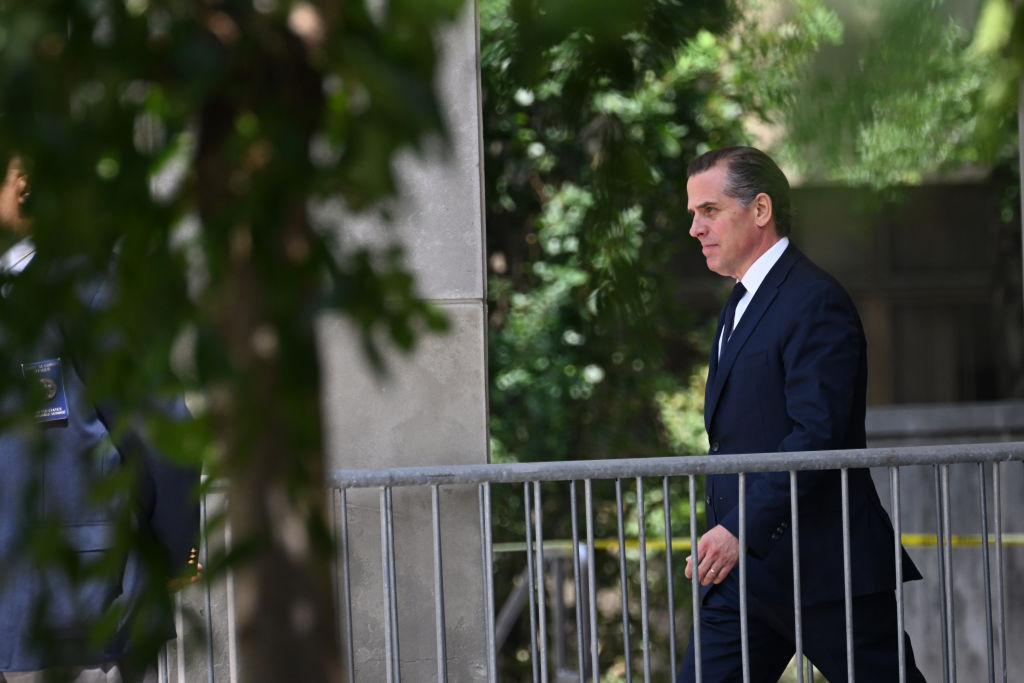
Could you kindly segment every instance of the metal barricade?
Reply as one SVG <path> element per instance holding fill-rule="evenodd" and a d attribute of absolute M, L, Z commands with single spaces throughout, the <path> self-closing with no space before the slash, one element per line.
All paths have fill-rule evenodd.
<path fill-rule="evenodd" d="M 700 588 L 694 575 L 688 597 L 674 589 L 682 574 L 678 553 L 688 553 L 699 537 L 699 476 L 737 472 L 740 490 L 740 545 L 746 547 L 745 487 L 752 472 L 789 472 L 790 484 L 790 522 L 793 539 L 800 536 L 796 480 L 799 471 L 839 470 L 843 533 L 847 677 L 857 681 L 853 658 L 849 472 L 866 467 L 884 475 L 896 542 L 894 548 L 898 633 L 904 633 L 906 592 L 902 584 L 901 542 L 916 546 L 934 543 L 939 605 L 934 617 L 941 626 L 941 659 L 944 681 L 957 680 L 957 617 L 968 608 L 982 612 L 985 626 L 985 681 L 1013 680 L 1007 661 L 1006 547 L 1024 542 L 1020 527 L 1007 532 L 1003 521 L 1004 470 L 1024 462 L 1024 442 L 986 444 L 885 448 L 833 451 L 337 471 L 330 475 L 338 562 L 335 591 L 340 625 L 341 649 L 348 680 L 401 680 L 407 664 L 403 658 L 403 614 L 418 601 L 430 601 L 432 616 L 433 679 L 467 680 L 451 671 L 451 637 L 467 625 L 448 618 L 453 599 L 480 601 L 480 623 L 483 652 L 477 654 L 489 681 L 499 681 L 499 652 L 516 623 L 528 618 L 527 678 L 536 681 L 598 680 L 608 662 L 615 658 L 623 680 L 664 680 L 680 668 L 678 625 L 690 621 L 676 611 L 676 602 L 689 602 L 689 619 L 699 624 Z M 429 519 L 416 520 L 432 550 L 432 561 L 417 568 L 430 590 L 413 594 L 399 592 L 394 493 L 405 489 L 429 491 Z M 471 596 L 445 580 L 445 569 L 452 561 L 444 519 L 443 493 L 464 492 L 474 490 L 478 535 L 458 545 L 479 558 L 479 594 Z M 934 470 L 936 530 L 903 529 L 901 474 L 909 468 Z M 950 504 L 950 467 L 977 470 L 978 533 L 954 533 Z M 355 559 L 351 495 L 362 490 L 362 512 L 369 492 L 376 491 L 379 565 L 371 572 L 363 555 Z M 959 605 L 955 599 L 954 546 L 979 547 L 979 557 L 956 562 L 980 562 L 984 581 L 983 605 Z M 521 496 L 521 540 L 496 543 L 493 497 L 500 486 Z M 383 639 L 383 676 L 362 678 L 357 660 L 356 629 L 362 619 L 371 619 Z M 801 625 L 800 556 L 793 542 L 793 572 L 796 681 L 811 680 L 812 670 L 805 660 Z M 208 640 L 209 680 L 236 680 L 237 663 L 213 651 L 232 650 L 230 627 Z M 514 557 L 521 563 L 520 582 L 500 587 L 501 597 L 510 597 L 500 612 L 494 578 L 497 555 Z M 748 680 L 746 560 L 743 552 L 738 565 L 744 680 Z M 610 515 L 611 501 L 596 498 L 595 488 L 614 489 L 614 538 L 598 537 L 594 515 Z M 618 585 L 598 585 L 598 552 L 610 552 L 618 561 Z M 653 623 L 649 574 L 654 566 L 665 585 L 664 615 Z M 614 629 L 600 620 L 615 611 L 605 603 L 618 592 L 616 652 L 600 636 Z M 376 615 L 355 607 L 354 593 L 376 592 L 383 607 Z M 545 519 L 545 502 L 564 495 L 554 508 L 568 511 L 569 521 Z M 674 520 L 672 492 L 682 486 L 685 517 Z M 899 638 L 900 681 L 906 680 L 904 643 Z M 549 528 L 566 528 L 570 538 L 552 539 Z M 668 648 L 651 646 L 656 629 Z M 653 537 L 647 531 L 656 519 L 664 520 Z M 700 629 L 695 629 L 693 647 L 701 652 Z M 360 541 L 367 542 L 366 523 L 359 530 Z M 215 674 L 215 660 L 227 674 Z"/>

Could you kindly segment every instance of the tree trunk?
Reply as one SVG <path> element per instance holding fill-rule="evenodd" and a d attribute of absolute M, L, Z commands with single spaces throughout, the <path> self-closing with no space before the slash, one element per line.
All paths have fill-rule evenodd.
<path fill-rule="evenodd" d="M 312 256 L 314 239 L 305 210 L 310 172 L 308 147 L 322 107 L 320 79 L 308 61 L 304 46 L 287 30 L 248 7 L 217 17 L 216 39 L 232 49 L 223 49 L 222 94 L 205 104 L 200 123 L 196 181 L 204 241 L 212 263 L 224 266 L 211 273 L 205 313 L 223 356 L 208 368 L 210 402 L 229 486 L 228 513 L 234 551 L 241 553 L 231 567 L 235 575 L 241 680 L 253 683 L 289 681 L 333 682 L 342 680 L 330 576 L 332 547 L 325 512 L 326 495 L 321 433 L 314 305 L 323 277 Z"/>

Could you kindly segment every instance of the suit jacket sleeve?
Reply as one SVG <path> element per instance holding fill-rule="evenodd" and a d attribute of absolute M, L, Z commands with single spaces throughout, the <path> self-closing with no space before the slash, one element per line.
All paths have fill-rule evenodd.
<path fill-rule="evenodd" d="M 97 410 L 115 438 L 118 449 L 126 459 L 134 463 L 137 469 L 136 494 L 141 522 L 153 536 L 165 553 L 169 576 L 173 576 L 183 569 L 190 558 L 191 551 L 198 539 L 200 518 L 198 498 L 200 471 L 197 467 L 180 464 L 161 453 L 145 438 L 143 429 L 132 426 L 118 425 L 113 421 L 117 411 L 108 405 Z M 187 409 L 182 398 L 173 405 L 160 408 L 160 412 L 172 418 L 187 419 Z"/>
<path fill-rule="evenodd" d="M 169 577 L 183 570 L 190 558 L 190 554 L 199 537 L 200 516 L 198 494 L 201 472 L 198 466 L 185 465 L 159 451 L 146 435 L 145 426 L 129 414 L 142 412 L 181 422 L 190 418 L 183 394 L 171 399 L 156 400 L 142 409 L 129 410 L 114 400 L 105 400 L 96 406 L 97 413 L 111 435 L 121 456 L 133 464 L 137 473 L 135 497 L 138 504 L 138 521 L 143 530 L 150 533 L 164 553 Z M 90 310 L 104 309 L 112 299 L 111 283 L 108 279 L 96 284 L 87 295 Z M 88 383 L 89 371 L 88 358 L 76 357 L 73 359 L 84 382 Z M 103 345 L 109 352 L 124 344 L 122 339 L 108 339 Z M 72 339 L 67 334 L 69 346 L 73 347 Z"/>
<path fill-rule="evenodd" d="M 786 306 L 792 311 L 779 342 L 786 425 L 779 431 L 780 441 L 767 445 L 779 451 L 809 451 L 863 446 L 863 412 L 866 369 L 866 346 L 858 315 L 846 292 L 831 279 L 819 279 L 807 283 L 796 296 L 789 296 L 772 304 Z M 759 556 L 766 556 L 781 535 L 775 531 L 787 528 L 790 517 L 790 483 L 788 471 L 751 476 L 747 497 L 747 536 L 749 549 Z M 798 474 L 798 499 L 805 500 L 836 474 L 825 471 L 805 471 Z M 733 508 L 722 521 L 722 525 L 738 536 L 738 508 Z"/>

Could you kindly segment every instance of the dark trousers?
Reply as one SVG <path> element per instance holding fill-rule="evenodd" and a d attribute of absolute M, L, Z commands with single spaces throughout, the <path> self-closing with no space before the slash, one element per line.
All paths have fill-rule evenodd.
<path fill-rule="evenodd" d="M 886 592 L 853 598 L 854 674 L 856 681 L 876 683 L 898 682 L 897 608 L 894 593 Z M 701 646 L 703 683 L 729 683 L 743 680 L 738 584 L 735 574 L 731 574 L 726 580 L 707 594 L 701 607 Z M 792 604 L 777 604 L 750 595 L 747 600 L 749 669 L 751 683 L 776 683 L 795 653 L 795 636 Z M 845 616 L 844 601 L 802 607 L 802 641 L 804 653 L 831 683 L 849 683 L 847 673 Z M 925 679 L 916 666 L 909 637 L 904 632 L 907 683 L 923 683 Z M 689 647 L 676 683 L 695 683 L 693 635 L 691 630 Z"/>

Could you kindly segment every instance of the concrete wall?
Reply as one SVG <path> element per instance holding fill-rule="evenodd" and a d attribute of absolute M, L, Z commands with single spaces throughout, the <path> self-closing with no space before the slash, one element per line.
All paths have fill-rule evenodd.
<path fill-rule="evenodd" d="M 1024 401 L 965 404 L 898 406 L 870 409 L 867 420 L 869 446 L 938 444 L 1024 440 Z M 984 562 L 982 546 L 954 545 L 951 553 L 957 680 L 968 681 L 988 680 Z M 905 584 L 906 623 L 920 668 L 928 681 L 943 681 L 941 585 L 937 547 L 933 545 L 910 546 L 906 548 L 924 576 L 924 580 Z M 1004 549 L 1003 568 L 1006 613 L 1007 681 L 1024 680 L 1024 631 L 1024 545 L 1010 545 Z M 936 534 L 937 525 L 936 478 L 934 466 L 900 468 L 900 487 L 903 534 Z M 983 529 L 978 465 L 956 465 L 949 468 L 950 527 L 953 535 L 978 535 Z M 1019 463 L 1001 464 L 1001 505 L 1003 533 L 1024 534 L 1024 467 Z M 981 475 L 986 484 L 988 532 L 993 535 L 995 515 L 992 467 L 987 465 Z M 890 491 L 888 469 L 873 472 L 880 497 L 889 510 Z M 990 575 L 994 591 L 997 574 L 995 552 L 990 549 Z M 999 671 L 998 634 L 995 630 L 997 680 Z M 990 604 L 994 613 L 997 607 L 994 593 Z"/>
<path fill-rule="evenodd" d="M 388 375 L 378 375 L 364 360 L 357 332 L 342 318 L 324 320 L 320 338 L 324 376 L 323 401 L 330 468 L 383 468 L 422 465 L 480 464 L 488 461 L 486 322 L 478 32 L 475 3 L 469 2 L 460 20 L 442 34 L 443 57 L 436 77 L 450 135 L 450 145 L 433 144 L 425 156 L 403 155 L 396 164 L 401 200 L 388 208 L 390 222 L 375 213 L 343 217 L 339 236 L 345 246 L 403 244 L 421 296 L 439 307 L 450 321 L 450 332 L 443 336 L 423 336 L 410 356 L 384 345 Z M 442 490 L 443 559 L 449 681 L 478 681 L 486 678 L 481 547 L 476 489 Z M 393 491 L 398 602 L 402 605 L 398 639 L 402 680 L 435 681 L 437 669 L 433 603 L 433 566 L 431 502 L 428 492 Z M 347 498 L 351 549 L 356 680 L 376 681 L 385 679 L 384 593 L 381 584 L 381 526 L 378 491 L 358 491 Z"/>

